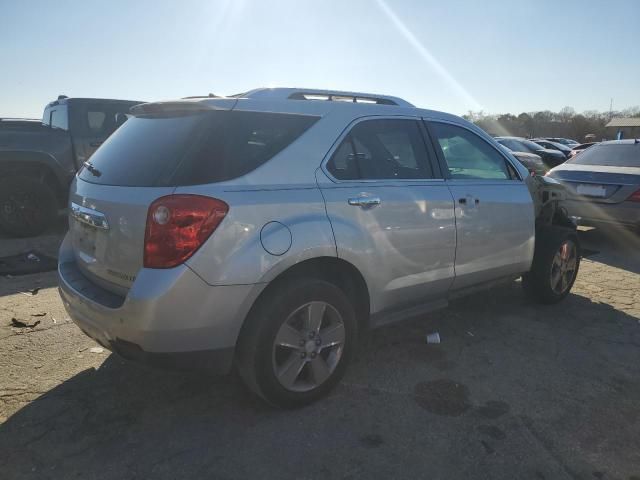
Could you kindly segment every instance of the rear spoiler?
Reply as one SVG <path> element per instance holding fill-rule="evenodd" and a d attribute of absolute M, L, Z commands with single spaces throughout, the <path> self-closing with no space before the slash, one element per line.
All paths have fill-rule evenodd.
<path fill-rule="evenodd" d="M 217 99 L 197 100 L 183 100 L 156 102 L 139 104 L 130 108 L 130 113 L 136 116 L 140 115 L 160 113 L 178 113 L 201 112 L 219 110 L 232 110 L 238 100 L 233 98 L 215 98 Z"/>

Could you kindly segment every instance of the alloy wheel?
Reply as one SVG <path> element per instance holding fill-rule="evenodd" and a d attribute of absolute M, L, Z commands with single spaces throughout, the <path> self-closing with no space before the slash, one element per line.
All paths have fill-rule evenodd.
<path fill-rule="evenodd" d="M 346 332 L 344 322 L 339 312 L 331 304 L 321 301 L 312 301 L 301 306 L 289 315 L 280 327 L 275 337 L 272 352 L 272 362 L 275 376 L 282 387 L 288 390 L 298 392 L 305 392 L 315 389 L 329 379 L 339 364 L 345 346 Z"/>
<path fill-rule="evenodd" d="M 567 240 L 561 244 L 553 258 L 550 276 L 551 283 L 551 287 L 554 293 L 561 295 L 570 287 L 576 273 L 578 254 L 576 245 L 572 240 Z"/>

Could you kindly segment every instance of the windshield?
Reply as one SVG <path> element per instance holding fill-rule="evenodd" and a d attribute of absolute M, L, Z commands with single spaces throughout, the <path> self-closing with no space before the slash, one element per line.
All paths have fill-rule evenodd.
<path fill-rule="evenodd" d="M 627 167 L 640 167 L 640 143 L 625 143 L 623 144 L 601 144 L 592 146 L 579 155 L 568 161 L 567 163 L 586 165 L 614 166 Z"/>

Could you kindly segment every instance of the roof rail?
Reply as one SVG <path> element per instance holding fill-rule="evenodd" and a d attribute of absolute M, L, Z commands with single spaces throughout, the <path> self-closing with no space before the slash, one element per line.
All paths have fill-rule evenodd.
<path fill-rule="evenodd" d="M 26 118 L 4 117 L 3 117 L 0 117 L 0 122 L 42 122 L 42 119 Z"/>
<path fill-rule="evenodd" d="M 208 95 L 198 95 L 182 97 L 182 99 L 188 99 L 207 98 L 224 98 L 212 93 L 208 93 Z"/>
<path fill-rule="evenodd" d="M 260 88 L 238 95 L 234 95 L 234 97 L 271 100 L 302 100 L 337 101 L 359 103 L 389 105 L 408 107 L 414 107 L 414 105 L 401 98 L 390 96 L 365 93 L 329 90 L 324 90 L 293 88 Z"/>

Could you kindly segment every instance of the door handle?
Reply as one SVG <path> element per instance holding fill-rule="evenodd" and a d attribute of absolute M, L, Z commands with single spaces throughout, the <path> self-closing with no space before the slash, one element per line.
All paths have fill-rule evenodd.
<path fill-rule="evenodd" d="M 354 206 L 359 206 L 365 208 L 370 208 L 378 205 L 381 203 L 381 199 L 379 197 L 361 196 L 356 197 L 348 198 L 348 204 Z"/>
<path fill-rule="evenodd" d="M 90 145 L 92 147 L 98 147 L 104 142 L 100 141 L 95 141 L 97 142 L 91 142 Z"/>

